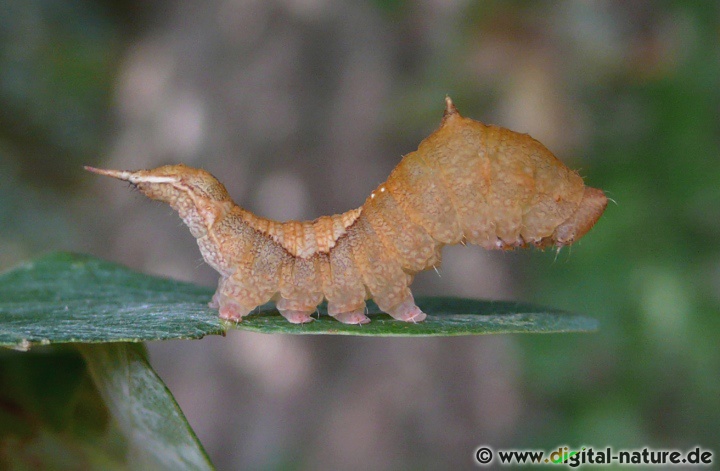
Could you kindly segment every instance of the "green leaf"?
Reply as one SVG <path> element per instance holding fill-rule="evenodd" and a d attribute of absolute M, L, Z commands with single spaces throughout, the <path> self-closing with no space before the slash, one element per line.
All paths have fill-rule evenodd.
<path fill-rule="evenodd" d="M 217 311 L 206 307 L 214 290 L 187 283 L 155 277 L 135 272 L 123 266 L 85 255 L 57 253 L 24 264 L 0 276 L 0 345 L 23 349 L 38 344 L 76 342 L 90 343 L 158 340 L 174 338 L 199 338 L 209 334 L 222 334 L 229 328 L 272 333 L 396 336 L 441 336 L 501 333 L 521 333 L 582 332 L 597 330 L 597 322 L 591 318 L 524 304 L 448 298 L 418 298 L 418 304 L 428 315 L 426 322 L 415 324 L 397 321 L 380 312 L 373 303 L 368 303 L 368 312 L 373 321 L 366 325 L 344 325 L 325 315 L 310 324 L 294 325 L 284 320 L 271 304 L 265 305 L 239 323 L 225 322 L 217 318 Z M 325 306 L 320 306 L 319 313 L 326 314 Z"/>
<path fill-rule="evenodd" d="M 213 467 L 170 392 L 148 364 L 142 345 L 123 343 L 101 345 L 83 344 L 78 349 L 68 346 L 39 348 L 21 353 L 4 349 L 0 351 L 0 469 L 8 469 L 171 470 L 182 469 L 207 470 Z"/>
<path fill-rule="evenodd" d="M 259 315 L 252 315 L 233 325 L 237 329 L 268 333 L 305 334 L 325 334 L 371 336 L 418 337 L 427 336 L 448 336 L 517 333 L 554 333 L 587 332 L 597 330 L 598 326 L 597 321 L 589 317 L 574 315 L 561 311 L 515 302 L 478 300 L 448 297 L 417 297 L 417 304 L 428 316 L 424 322 L 412 323 L 398 321 L 385 314 L 372 302 L 368 302 L 368 315 L 372 321 L 364 325 L 349 325 L 340 323 L 327 315 L 325 302 L 319 307 L 320 316 L 310 323 L 299 325 L 289 324 L 273 307 L 263 306 L 259 309 Z"/>
<path fill-rule="evenodd" d="M 206 288 L 138 273 L 120 265 L 89 256 L 69 253 L 53 253 L 37 260 L 28 262 L 0 276 L 0 345 L 24 349 L 37 344 L 79 342 L 88 343 L 200 338 L 209 334 L 222 334 L 225 329 L 216 312 L 206 307 L 212 292 Z"/>
<path fill-rule="evenodd" d="M 116 419 L 121 430 L 129 442 L 128 462 L 130 469 L 146 469 L 175 470 L 179 469 L 210 470 L 214 469 L 201 445 L 169 390 L 149 365 L 143 346 L 129 343 L 115 343 L 102 345 L 79 345 L 89 371 L 102 397 Z"/>
<path fill-rule="evenodd" d="M 43 347 L 26 353 L 14 352 L 6 349 L 0 350 L 0 446 L 0 469 L 16 470 L 35 469 L 80 469 L 125 470 L 126 466 L 127 443 L 117 428 L 91 380 L 82 357 L 76 349 L 65 347 Z"/>

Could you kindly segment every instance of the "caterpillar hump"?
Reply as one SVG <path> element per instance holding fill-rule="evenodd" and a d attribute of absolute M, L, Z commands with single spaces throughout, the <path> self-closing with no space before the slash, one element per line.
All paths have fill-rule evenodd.
<path fill-rule="evenodd" d="M 277 222 L 257 216 L 236 205 L 220 182 L 208 172 L 179 164 L 134 172 L 85 168 L 90 171 L 128 181 L 150 198 L 166 202 L 175 209 L 197 239 L 204 260 L 220 273 L 218 288 L 211 302 L 222 318 L 239 321 L 256 307 L 273 299 L 282 315 L 292 323 L 310 322 L 318 304 L 327 298 L 329 314 L 344 323 L 359 324 L 370 322 L 365 313 L 365 300 L 373 298 L 380 308 L 398 320 L 416 322 L 424 320 L 426 315 L 417 307 L 409 288 L 415 273 L 440 264 L 442 246 L 466 241 L 490 249 L 509 249 L 531 245 L 539 247 L 570 245 L 590 230 L 606 208 L 607 199 L 601 190 L 586 187 L 578 174 L 564 166 L 547 148 L 529 136 L 462 117 L 448 96 L 441 125 L 412 152 L 403 157 L 386 182 L 377 187 L 360 208 L 310 221 Z"/>

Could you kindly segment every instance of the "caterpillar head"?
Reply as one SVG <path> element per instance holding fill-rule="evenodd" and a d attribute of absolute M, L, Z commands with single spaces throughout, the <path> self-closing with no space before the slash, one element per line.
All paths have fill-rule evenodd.
<path fill-rule="evenodd" d="M 560 247 L 571 244 L 586 234 L 594 225 L 606 208 L 608 200 L 603 191 L 595 188 L 585 187 L 583 197 L 577 209 L 569 218 L 556 228 L 552 237 L 552 240 L 557 247 Z"/>
<path fill-rule="evenodd" d="M 206 233 L 208 228 L 220 217 L 232 207 L 233 203 L 225 187 L 213 176 L 205 170 L 188 167 L 182 164 L 162 166 L 151 170 L 127 171 L 99 169 L 87 166 L 83 167 L 88 171 L 102 175 L 113 177 L 128 182 L 149 198 L 167 203 L 177 211 L 195 237 L 203 237 Z"/>

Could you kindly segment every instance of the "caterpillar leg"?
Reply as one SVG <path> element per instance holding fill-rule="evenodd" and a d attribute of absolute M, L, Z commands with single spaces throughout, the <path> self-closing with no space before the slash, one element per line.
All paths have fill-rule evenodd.
<path fill-rule="evenodd" d="M 365 315 L 365 307 L 351 311 L 338 313 L 332 315 L 335 319 L 343 323 L 348 324 L 356 324 L 358 325 L 370 323 L 370 319 Z"/>
<path fill-rule="evenodd" d="M 240 303 L 227 297 L 227 296 L 221 294 L 218 298 L 219 310 L 219 318 L 237 322 L 241 321 L 243 317 L 249 314 L 255 308 L 244 306 Z"/>
<path fill-rule="evenodd" d="M 426 314 L 420 310 L 420 308 L 414 303 L 414 298 L 411 293 L 404 301 L 385 311 L 394 318 L 398 320 L 409 322 L 420 322 L 426 319 Z"/>
<path fill-rule="evenodd" d="M 287 299 L 283 298 L 277 301 L 276 306 L 281 315 L 291 323 L 298 324 L 302 324 L 311 322 L 315 319 L 310 316 L 316 311 L 316 306 L 301 307 L 296 305 Z"/>
<path fill-rule="evenodd" d="M 264 294 L 252 299 L 248 298 L 249 289 L 234 277 L 223 277 L 220 281 L 217 290 L 209 304 L 210 307 L 215 307 L 219 309 L 219 317 L 223 319 L 239 322 L 242 318 L 250 313 L 259 305 L 267 301 Z"/>
<path fill-rule="evenodd" d="M 315 319 L 310 316 L 316 311 L 314 310 L 306 311 L 292 310 L 287 310 L 277 309 L 288 322 L 295 324 L 302 324 L 311 322 Z"/>
<path fill-rule="evenodd" d="M 355 305 L 343 304 L 339 305 L 331 301 L 328 304 L 328 313 L 337 320 L 346 324 L 365 324 L 370 322 L 370 319 L 365 315 L 366 305 L 364 301 L 359 304 L 352 303 Z M 351 308 L 357 306 L 356 310 Z M 349 306 L 351 310 L 346 310 Z"/>
<path fill-rule="evenodd" d="M 208 304 L 209 307 L 215 309 L 220 309 L 220 298 L 223 288 L 224 284 L 228 278 L 224 276 L 220 278 L 218 283 L 218 287 L 213 295 L 212 299 Z"/>

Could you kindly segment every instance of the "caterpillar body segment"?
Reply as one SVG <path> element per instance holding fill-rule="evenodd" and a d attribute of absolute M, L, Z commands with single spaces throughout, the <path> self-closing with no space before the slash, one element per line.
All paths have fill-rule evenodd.
<path fill-rule="evenodd" d="M 310 322 L 319 302 L 328 300 L 328 313 L 343 323 L 358 324 L 370 322 L 365 313 L 365 301 L 372 298 L 383 311 L 402 321 L 420 322 L 427 316 L 417 307 L 409 287 L 415 273 L 439 265 L 443 245 L 465 242 L 491 249 L 509 249 L 531 245 L 539 247 L 571 245 L 589 231 L 604 211 L 608 200 L 601 190 L 586 187 L 578 174 L 564 166 L 547 148 L 529 136 L 462 117 L 448 97 L 441 126 L 401 161 L 386 181 L 375 189 L 360 208 L 310 221 L 277 222 L 254 215 L 234 204 L 223 185 L 208 172 L 179 164 L 132 172 L 84 167 L 89 171 L 130 182 L 148 197 L 166 202 L 176 210 L 197 240 L 205 261 L 221 274 L 218 288 L 209 305 L 218 309 L 221 318 L 239 321 L 257 306 L 273 300 L 281 314 L 292 323 Z"/>

